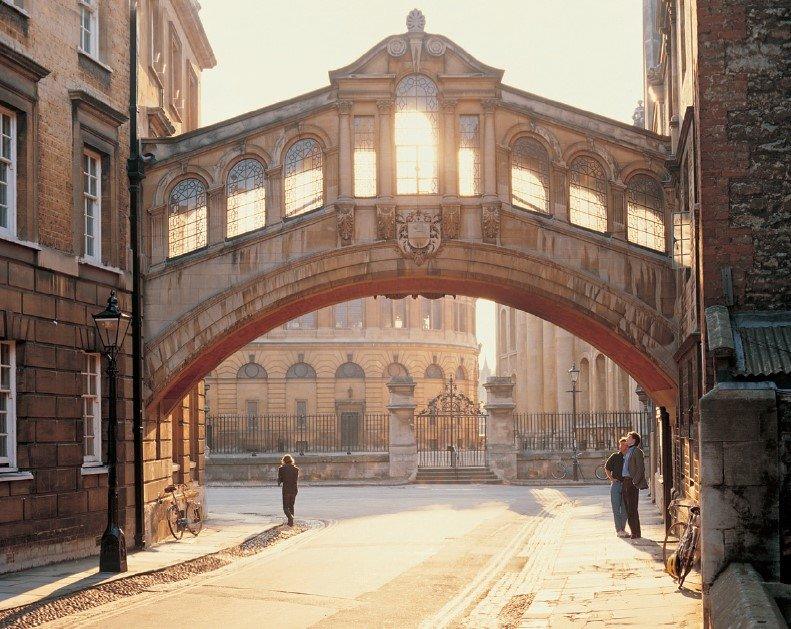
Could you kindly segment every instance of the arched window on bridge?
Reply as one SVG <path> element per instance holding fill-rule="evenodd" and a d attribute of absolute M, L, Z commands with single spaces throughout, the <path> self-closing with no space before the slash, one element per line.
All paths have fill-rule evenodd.
<path fill-rule="evenodd" d="M 430 363 L 426 369 L 425 374 L 425 379 L 433 379 L 444 380 L 444 372 L 440 366 L 435 363 Z"/>
<path fill-rule="evenodd" d="M 594 231 L 607 232 L 607 222 L 606 177 L 603 167 L 595 159 L 585 156 L 580 156 L 573 160 L 570 166 L 570 188 L 569 192 L 570 212 L 570 222 Z"/>
<path fill-rule="evenodd" d="M 550 195 L 550 176 L 549 157 L 547 151 L 541 143 L 534 139 L 522 137 L 517 139 L 512 148 L 511 157 L 511 171 L 512 205 L 543 213 L 550 213 L 549 199 Z"/>
<path fill-rule="evenodd" d="M 423 75 L 415 74 L 404 77 L 396 87 L 395 111 L 395 135 L 397 187 L 397 194 L 436 194 L 438 190 L 438 90 L 432 80 Z"/>
<path fill-rule="evenodd" d="M 662 203 L 662 191 L 658 182 L 652 177 L 642 174 L 637 174 L 629 180 L 627 188 L 627 236 L 629 241 L 661 252 L 666 251 L 665 227 Z"/>
<path fill-rule="evenodd" d="M 242 159 L 229 172 L 226 185 L 227 207 L 227 237 L 232 237 L 264 227 L 266 223 L 264 173 L 263 165 L 257 159 Z"/>
<path fill-rule="evenodd" d="M 176 185 L 170 193 L 168 219 L 168 257 L 174 257 L 179 256 L 206 246 L 207 238 L 206 190 L 204 184 L 197 179 L 191 178 L 182 181 Z"/>
<path fill-rule="evenodd" d="M 311 138 L 305 138 L 294 143 L 285 154 L 284 165 L 285 216 L 294 216 L 321 207 L 323 203 L 323 157 L 321 149 L 317 141 Z"/>

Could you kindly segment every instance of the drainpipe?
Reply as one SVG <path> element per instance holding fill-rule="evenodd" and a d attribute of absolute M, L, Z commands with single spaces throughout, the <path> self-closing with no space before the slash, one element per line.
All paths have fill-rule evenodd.
<path fill-rule="evenodd" d="M 141 183 L 145 175 L 144 168 L 144 159 L 140 153 L 137 124 L 138 95 L 137 0 L 130 0 L 130 18 L 129 41 L 130 63 L 130 93 L 129 108 L 130 130 L 130 155 L 126 165 L 129 182 L 130 219 L 130 244 L 132 259 L 132 330 L 133 430 L 134 458 L 135 520 L 135 548 L 142 549 L 145 545 L 145 527 L 143 455 L 142 362 L 142 289 L 139 243 L 140 239 L 140 203 Z"/>

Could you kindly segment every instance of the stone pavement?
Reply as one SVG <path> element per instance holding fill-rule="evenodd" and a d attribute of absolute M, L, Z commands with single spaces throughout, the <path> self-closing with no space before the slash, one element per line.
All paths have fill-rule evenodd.
<path fill-rule="evenodd" d="M 187 531 L 181 541 L 170 539 L 145 550 L 129 553 L 128 558 L 128 571 L 120 574 L 98 572 L 98 556 L 62 562 L 8 574 L 0 575 L 0 610 L 38 602 L 49 597 L 58 597 L 99 584 L 177 564 L 236 545 L 253 536 L 281 523 L 283 518 L 277 518 L 232 514 L 212 514 L 205 524 L 201 533 L 195 538 Z"/>

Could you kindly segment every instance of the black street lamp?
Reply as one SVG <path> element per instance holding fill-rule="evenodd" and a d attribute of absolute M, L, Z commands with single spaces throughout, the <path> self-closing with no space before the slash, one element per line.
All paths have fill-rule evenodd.
<path fill-rule="evenodd" d="M 568 371 L 571 381 L 571 390 L 567 392 L 572 393 L 572 422 L 573 444 L 573 478 L 575 481 L 579 480 L 579 471 L 577 429 L 577 410 L 576 399 L 578 392 L 577 385 L 580 373 L 574 362 Z"/>
<path fill-rule="evenodd" d="M 95 325 L 107 359 L 108 391 L 108 518 L 107 527 L 101 539 L 100 562 L 100 572 L 127 572 L 127 561 L 125 537 L 119 523 L 119 512 L 117 478 L 117 358 L 127 333 L 131 320 L 131 316 L 120 311 L 115 291 L 112 291 L 104 311 L 93 315 Z"/>

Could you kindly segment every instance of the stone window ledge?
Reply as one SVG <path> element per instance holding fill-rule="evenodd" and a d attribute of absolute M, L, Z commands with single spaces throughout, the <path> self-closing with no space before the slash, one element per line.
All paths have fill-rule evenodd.
<path fill-rule="evenodd" d="M 126 272 L 118 267 L 110 266 L 92 259 L 83 257 L 79 257 L 78 260 L 79 264 L 94 267 L 118 275 L 122 275 Z"/>
<path fill-rule="evenodd" d="M 11 243 L 25 247 L 31 249 L 35 251 L 40 251 L 44 248 L 42 246 L 34 242 L 20 239 L 17 237 L 6 232 L 0 231 L 0 239 Z"/>
<path fill-rule="evenodd" d="M 0 472 L 0 482 L 6 482 L 26 480 L 32 480 L 34 477 L 32 473 L 27 471 L 23 471 L 13 470 L 14 471 Z"/>
<path fill-rule="evenodd" d="M 78 59 L 80 67 L 92 74 L 99 80 L 100 80 L 105 87 L 109 86 L 110 79 L 113 73 L 113 69 L 103 63 L 93 56 L 82 50 L 78 49 Z"/>
<path fill-rule="evenodd" d="M 94 475 L 105 474 L 109 472 L 108 466 L 104 465 L 82 465 L 80 472 L 82 476 L 90 475 Z"/>

